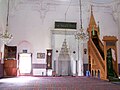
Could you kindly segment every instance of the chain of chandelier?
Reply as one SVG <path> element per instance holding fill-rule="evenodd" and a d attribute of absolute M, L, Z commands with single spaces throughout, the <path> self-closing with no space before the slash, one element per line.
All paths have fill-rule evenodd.
<path fill-rule="evenodd" d="M 3 43 L 3 44 L 7 44 L 11 41 L 13 37 L 12 34 L 11 35 L 8 31 L 8 26 L 9 14 L 9 0 L 8 0 L 8 4 L 7 15 L 6 26 L 6 30 L 4 32 L 0 34 L 0 38 Z"/>

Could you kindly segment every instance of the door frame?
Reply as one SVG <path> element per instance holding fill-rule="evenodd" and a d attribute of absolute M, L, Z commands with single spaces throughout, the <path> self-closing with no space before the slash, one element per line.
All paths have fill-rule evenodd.
<path fill-rule="evenodd" d="M 33 71 L 32 60 L 32 53 L 18 53 L 18 76 L 32 76 L 33 75 Z M 20 59 L 19 61 L 20 55 L 21 54 L 31 54 L 31 69 L 30 73 L 20 73 L 19 67 Z"/>

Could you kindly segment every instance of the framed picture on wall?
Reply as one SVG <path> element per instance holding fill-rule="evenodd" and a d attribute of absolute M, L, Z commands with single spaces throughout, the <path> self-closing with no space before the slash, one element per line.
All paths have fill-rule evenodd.
<path fill-rule="evenodd" d="M 45 53 L 37 53 L 37 58 L 40 59 L 44 59 L 45 57 Z"/>

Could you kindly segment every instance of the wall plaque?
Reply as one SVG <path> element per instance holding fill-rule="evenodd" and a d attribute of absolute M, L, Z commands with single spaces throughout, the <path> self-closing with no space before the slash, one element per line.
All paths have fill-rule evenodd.
<path fill-rule="evenodd" d="M 55 22 L 55 28 L 64 29 L 76 29 L 77 25 L 77 23 L 75 22 Z"/>

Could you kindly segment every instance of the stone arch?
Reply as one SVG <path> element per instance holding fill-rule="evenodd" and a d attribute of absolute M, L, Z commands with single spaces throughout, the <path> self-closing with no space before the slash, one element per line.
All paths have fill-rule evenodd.
<path fill-rule="evenodd" d="M 24 52 L 23 51 L 23 50 L 27 50 L 27 53 L 33 53 L 33 46 L 30 42 L 26 40 L 24 40 L 20 41 L 17 45 L 17 54 L 20 53 Z"/>

